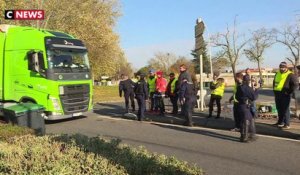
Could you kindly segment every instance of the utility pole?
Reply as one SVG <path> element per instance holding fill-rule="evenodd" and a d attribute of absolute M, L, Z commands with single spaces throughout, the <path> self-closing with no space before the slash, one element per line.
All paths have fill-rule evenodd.
<path fill-rule="evenodd" d="M 200 104 L 200 109 L 201 111 L 205 110 L 203 108 L 204 98 L 203 93 L 204 95 L 203 88 L 203 62 L 202 53 L 204 49 L 202 49 L 206 46 L 203 44 L 204 42 L 203 34 L 205 27 L 204 23 L 201 18 L 199 18 L 196 20 L 195 33 L 195 51 L 198 58 L 199 56 L 200 65 L 199 69 L 200 69 Z"/>

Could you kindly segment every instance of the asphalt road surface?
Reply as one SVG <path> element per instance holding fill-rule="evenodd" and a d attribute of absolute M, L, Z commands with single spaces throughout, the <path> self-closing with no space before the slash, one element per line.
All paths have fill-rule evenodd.
<path fill-rule="evenodd" d="M 187 127 L 179 125 L 164 124 L 157 122 L 141 122 L 120 118 L 123 108 L 121 103 L 108 103 L 95 106 L 94 112 L 87 113 L 83 116 L 78 118 L 47 123 L 46 128 L 47 133 L 62 133 L 71 134 L 80 133 L 89 136 L 101 136 L 107 138 L 119 138 L 124 143 L 134 146 L 143 146 L 150 151 L 165 154 L 169 156 L 174 156 L 191 164 L 195 164 L 200 167 L 208 174 L 218 175 L 222 174 L 229 175 L 267 175 L 300 174 L 299 164 L 300 162 L 300 141 L 266 136 L 260 136 L 256 142 L 244 143 L 239 143 L 239 133 L 221 130 L 217 130 L 198 127 Z M 268 94 L 265 98 L 269 98 Z"/>

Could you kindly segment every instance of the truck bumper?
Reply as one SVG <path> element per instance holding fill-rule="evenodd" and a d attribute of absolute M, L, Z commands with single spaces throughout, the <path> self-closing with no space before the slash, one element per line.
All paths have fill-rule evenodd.
<path fill-rule="evenodd" d="M 84 113 L 83 112 L 80 112 L 76 113 L 67 115 L 63 115 L 55 113 L 49 113 L 46 117 L 45 115 L 45 120 L 58 120 L 71 118 L 80 116 Z"/>

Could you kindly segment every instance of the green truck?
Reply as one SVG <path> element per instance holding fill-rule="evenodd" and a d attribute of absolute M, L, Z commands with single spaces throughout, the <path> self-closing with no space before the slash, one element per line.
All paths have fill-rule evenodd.
<path fill-rule="evenodd" d="M 92 109 L 92 83 L 91 72 L 86 48 L 82 41 L 75 38 L 70 35 L 60 32 L 21 26 L 7 25 L 0 25 L 0 101 L 4 104 L 10 102 L 33 103 L 43 105 L 45 109 L 45 119 L 49 120 L 53 120 L 69 118 L 76 116 L 82 115 L 82 113 Z"/>

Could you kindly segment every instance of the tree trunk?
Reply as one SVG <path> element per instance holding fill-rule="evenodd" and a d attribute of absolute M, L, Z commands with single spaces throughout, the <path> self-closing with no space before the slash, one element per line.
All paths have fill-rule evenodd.
<path fill-rule="evenodd" d="M 236 76 L 235 78 L 236 72 L 236 68 L 234 64 L 231 64 L 233 75 L 235 81 Z"/>
<path fill-rule="evenodd" d="M 261 64 L 259 60 L 257 61 L 259 72 L 259 77 L 261 81 L 262 82 L 263 82 L 263 78 L 261 69 L 261 65 L 259 64 Z M 262 85 L 262 84 L 261 83 L 261 85 Z"/>

